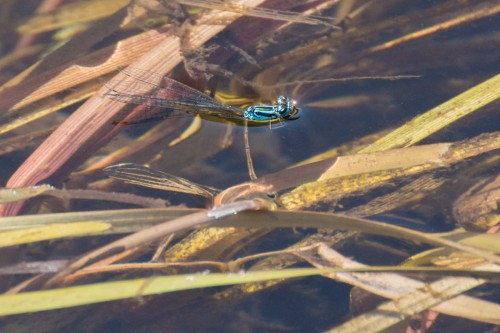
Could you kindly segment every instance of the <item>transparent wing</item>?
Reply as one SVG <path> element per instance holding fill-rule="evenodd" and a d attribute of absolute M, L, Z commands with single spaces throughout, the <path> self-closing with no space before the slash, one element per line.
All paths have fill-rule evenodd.
<path fill-rule="evenodd" d="M 226 119 L 227 118 L 231 119 L 232 118 L 243 119 L 243 110 L 222 104 L 214 100 L 213 104 L 202 103 L 198 101 L 175 100 L 165 99 L 161 97 L 155 97 L 158 95 L 163 95 L 163 93 L 158 91 L 156 92 L 152 91 L 153 95 L 137 95 L 116 91 L 111 91 L 105 96 L 117 101 L 128 104 L 141 105 L 149 108 L 150 116 L 159 117 L 169 117 L 173 111 L 181 111 L 188 114 L 198 114 L 215 116 Z M 161 108 L 165 110 L 152 110 L 155 108 Z M 143 118 L 148 118 L 147 113 Z"/>
<path fill-rule="evenodd" d="M 152 118 L 170 117 L 173 111 L 181 111 L 190 114 L 202 114 L 214 116 L 222 118 L 243 118 L 243 110 L 238 108 L 223 104 L 193 88 L 167 77 L 163 77 L 143 71 L 135 69 L 129 69 L 121 71 L 135 80 L 134 82 L 126 81 L 110 81 L 105 85 L 111 90 L 105 96 L 117 101 L 128 104 L 141 105 L 151 109 L 156 108 L 166 109 L 163 111 L 155 110 L 150 112 L 141 117 L 142 120 Z"/>
<path fill-rule="evenodd" d="M 194 183 L 186 179 L 169 174 L 158 170 L 152 169 L 143 165 L 132 163 L 124 163 L 122 164 L 113 165 L 103 169 L 104 173 L 110 177 L 121 180 L 127 183 L 153 188 L 170 191 L 186 193 L 205 197 L 212 198 L 220 192 L 218 189 Z"/>

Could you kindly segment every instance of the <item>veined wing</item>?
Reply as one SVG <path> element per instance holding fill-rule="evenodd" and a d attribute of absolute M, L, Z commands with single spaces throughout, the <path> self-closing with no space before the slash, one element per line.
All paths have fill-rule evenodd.
<path fill-rule="evenodd" d="M 124 103 L 138 105 L 142 105 L 151 108 L 164 108 L 166 112 L 156 111 L 149 115 L 146 115 L 142 118 L 146 119 L 162 117 L 168 117 L 175 109 L 190 114 L 202 114 L 220 117 L 221 118 L 233 118 L 242 119 L 244 111 L 238 108 L 223 104 L 201 92 L 175 80 L 133 68 L 122 70 L 122 73 L 132 78 L 132 83 L 130 80 L 110 81 L 106 85 L 111 91 L 105 95 L 114 100 Z"/>
<path fill-rule="evenodd" d="M 159 75 L 148 71 L 133 67 L 128 67 L 130 68 L 121 69 L 120 72 L 134 80 L 133 84 L 124 84 L 123 81 L 117 82 L 111 80 L 108 84 L 109 88 L 125 93 L 142 92 L 138 94 L 144 94 L 144 92 L 154 90 L 159 97 L 171 100 L 179 100 L 189 102 L 193 104 L 202 103 L 209 105 L 224 105 L 211 97 L 195 89 L 180 82 L 163 75 Z M 153 94 L 145 94 L 149 96 Z"/>
<path fill-rule="evenodd" d="M 194 183 L 186 179 L 169 174 L 158 170 L 152 169 L 143 165 L 132 163 L 124 163 L 122 164 L 113 165 L 103 169 L 104 173 L 110 177 L 121 180 L 127 183 L 163 190 L 186 193 L 205 197 L 212 198 L 221 191 L 215 188 Z"/>
<path fill-rule="evenodd" d="M 139 118 L 144 119 L 166 117 L 170 117 L 174 111 L 180 111 L 184 113 L 194 115 L 198 114 L 214 116 L 225 119 L 243 119 L 243 110 L 220 103 L 212 99 L 213 103 L 209 104 L 198 101 L 174 100 L 148 95 L 138 95 L 120 92 L 118 91 L 111 91 L 105 96 L 117 101 L 128 104 L 141 105 L 146 107 L 152 109 L 143 116 Z M 155 109 L 160 108 L 164 110 Z"/>

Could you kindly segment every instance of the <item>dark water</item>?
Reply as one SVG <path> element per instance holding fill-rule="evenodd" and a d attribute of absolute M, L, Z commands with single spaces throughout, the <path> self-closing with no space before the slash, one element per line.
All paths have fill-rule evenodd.
<path fill-rule="evenodd" d="M 247 17 L 235 22 L 206 45 L 217 49 L 200 61 L 212 69 L 194 80 L 188 78 L 181 65 L 175 72 L 175 78 L 195 85 L 212 87 L 255 101 L 270 100 L 278 94 L 295 97 L 300 108 L 300 119 L 270 126 L 256 126 L 249 129 L 250 147 L 257 175 L 261 176 L 281 170 L 328 150 L 385 130 L 394 129 L 415 117 L 497 74 L 500 63 L 497 55 L 500 43 L 498 15 L 489 15 L 418 37 L 380 51 L 372 50 L 384 43 L 465 15 L 468 7 L 479 14 L 481 8 L 495 5 L 493 1 L 466 1 L 458 3 L 450 0 L 410 3 L 402 0 L 372 5 L 369 9 L 341 22 L 342 32 L 322 26 L 294 25 L 280 29 L 280 22 Z M 212 297 L 221 287 L 87 306 L 28 315 L 11 316 L 4 319 L 2 332 L 22 332 L 36 328 L 41 332 L 263 332 L 320 332 L 339 324 L 359 313 L 369 310 L 378 300 L 367 296 L 366 307 L 353 312 L 349 298 L 351 287 L 325 278 L 316 277 L 292 280 L 251 296 L 215 301 Z M 145 164 L 199 183 L 223 189 L 248 180 L 243 126 L 202 120 L 203 131 L 169 149 L 168 142 L 184 130 L 180 126 L 166 139 L 123 161 Z M 411 255 L 426 250 L 425 245 L 364 235 L 347 240 L 335 249 L 365 262 L 377 265 L 398 264 Z M 417 219 L 426 231 L 451 230 L 455 223 L 450 213 L 452 203 L 460 193 L 450 184 L 417 205 L 403 207 L 389 218 L 379 217 L 386 222 Z M 488 106 L 428 137 L 421 144 L 456 141 L 499 130 L 498 103 Z M 234 257 L 286 248 L 315 231 L 307 230 L 277 230 L 258 240 L 244 240 Z M 48 200 L 32 200 L 24 213 L 39 209 L 46 212 L 117 209 L 126 205 L 103 202 L 77 201 L 69 204 Z M 117 184 L 109 189 L 170 200 L 174 204 L 185 204 L 192 207 L 204 207 L 207 203 L 202 199 L 183 194 L 173 194 L 158 190 Z M 19 249 L 20 257 L 40 260 L 64 257 L 58 249 L 72 248 L 71 255 L 80 254 L 63 240 Z M 394 80 L 362 80 L 308 84 L 294 84 L 274 89 L 244 85 L 243 81 L 256 81 L 268 85 L 298 81 L 366 76 L 395 76 L 412 74 L 420 77 Z M 159 122 L 128 126 L 92 159 L 128 145 Z M 33 146 L 0 156 L 0 181 L 5 184 L 13 172 L 35 150 Z M 455 318 L 441 316 L 429 332 L 487 332 L 490 326 L 467 321 L 460 327 L 451 324 Z M 6 139 L 61 122 L 72 109 L 68 109 L 30 126 L 0 137 Z M 0 68 L 2 81 L 21 71 L 37 59 L 29 57 Z M 93 181 L 105 179 L 98 173 L 82 180 L 69 173 L 64 182 L 75 188 L 91 188 Z M 89 52 L 124 36 L 142 31 L 143 24 L 135 30 L 118 32 L 90 48 Z M 343 209 L 353 208 L 370 200 L 372 195 L 343 199 Z M 276 1 L 265 6 L 294 10 L 307 9 L 312 4 L 292 5 L 286 1 Z M 498 164 L 474 172 L 472 179 L 480 179 L 498 172 Z M 3 57 L 13 51 L 17 37 L 13 34 L 3 42 Z M 81 247 L 87 249 L 107 243 L 110 238 L 96 238 Z M 224 149 L 220 142 L 231 125 L 233 142 Z M 2 281 L 2 288 L 6 290 L 23 280 L 24 276 Z M 468 173 L 458 167 L 448 175 L 462 181 Z M 20 5 L 18 10 L 12 10 L 12 19 L 29 16 Z M 330 211 L 334 209 L 329 203 L 321 203 L 311 209 Z M 334 8 L 320 13 L 328 17 L 336 14 Z M 41 40 L 45 48 L 51 45 L 43 35 Z M 148 261 L 151 252 L 138 259 Z M 177 118 L 162 121 L 177 123 Z M 195 52 L 186 58 L 201 56 Z"/>

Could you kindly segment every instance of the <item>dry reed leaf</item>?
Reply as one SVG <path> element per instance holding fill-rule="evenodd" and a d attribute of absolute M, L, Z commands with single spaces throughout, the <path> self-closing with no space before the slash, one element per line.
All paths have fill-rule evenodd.
<path fill-rule="evenodd" d="M 87 81 L 97 78 L 115 71 L 119 68 L 127 65 L 136 60 L 156 46 L 166 38 L 163 32 L 155 30 L 146 32 L 138 36 L 131 37 L 112 46 L 107 47 L 83 56 L 74 61 L 74 64 L 67 64 L 44 71 L 28 78 L 22 77 L 16 78 L 7 83 L 0 88 L 0 106 L 3 110 L 18 109 L 52 95 L 66 89 L 70 88 Z M 81 65 L 82 63 L 91 64 L 99 64 L 95 66 L 87 66 Z"/>
<path fill-rule="evenodd" d="M 380 296 L 392 299 L 402 296 L 414 289 L 422 287 L 425 283 L 414 279 L 391 273 L 334 273 L 325 275 L 333 279 L 356 286 Z M 490 323 L 499 324 L 500 320 L 496 314 L 499 312 L 500 305 L 464 295 L 459 295 L 432 308 L 432 309 L 441 313 Z M 318 252 L 324 260 L 335 265 L 335 267 L 348 268 L 368 267 L 364 265 L 346 257 L 326 246 L 320 246 Z M 313 262 L 309 260 L 315 266 L 319 268 L 324 268 L 325 266 L 318 262 Z M 477 269 L 484 269 L 493 265 L 477 266 Z"/>
<path fill-rule="evenodd" d="M 339 156 L 335 161 L 318 179 L 319 180 L 352 175 L 356 174 L 411 167 L 429 163 L 438 166 L 446 165 L 441 157 L 446 154 L 451 144 L 449 143 L 441 143 L 439 144 L 425 145 L 400 149 L 394 149 L 372 154 L 360 154 L 348 156 Z"/>
<path fill-rule="evenodd" d="M 484 280 L 472 278 L 461 278 L 456 277 L 443 279 L 427 284 L 400 297 L 390 302 L 384 303 L 373 310 L 358 316 L 346 322 L 341 325 L 326 331 L 332 333 L 354 333 L 362 331 L 365 332 L 378 332 L 387 329 L 396 324 L 431 307 L 435 306 L 479 285 L 485 282 Z"/>

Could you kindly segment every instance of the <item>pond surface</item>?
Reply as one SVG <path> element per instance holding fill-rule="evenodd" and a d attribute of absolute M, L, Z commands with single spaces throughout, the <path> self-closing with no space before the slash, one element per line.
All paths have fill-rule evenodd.
<path fill-rule="evenodd" d="M 332 264 L 308 247 L 322 243 L 363 264 L 377 266 L 399 265 L 433 247 L 420 238 L 334 226 L 325 229 L 307 212 L 341 213 L 350 218 L 365 218 L 428 233 L 451 231 L 461 226 L 481 234 L 494 225 L 473 225 L 497 214 L 489 208 L 480 218 L 471 211 L 488 201 L 466 191 L 498 185 L 498 150 L 490 136 L 499 135 L 498 97 L 476 94 L 477 106 L 452 101 L 464 114 L 451 116 L 444 107 L 433 123 L 412 127 L 381 149 L 375 148 L 386 135 L 497 75 L 499 41 L 498 5 L 493 1 L 429 1 L 414 3 L 400 0 L 364 3 L 353 1 L 268 1 L 255 10 L 251 1 L 240 6 L 213 1 L 184 1 L 174 2 L 141 1 L 130 5 L 125 1 L 104 5 L 98 1 L 74 2 L 37 12 L 26 9 L 43 5 L 35 1 L 26 6 L 0 4 L 6 26 L 0 56 L 0 183 L 13 189 L 49 183 L 55 189 L 21 203 L 3 204 L 2 216 L 66 213 L 73 222 L 80 212 L 104 212 L 114 228 L 87 236 L 45 238 L 1 248 L 1 268 L 41 261 L 39 281 L 29 288 L 36 290 L 47 288 L 49 262 L 76 258 L 165 220 L 155 215 L 126 222 L 119 210 L 171 207 L 178 212 L 209 208 L 221 201 L 224 205 L 236 199 L 263 200 L 267 206 L 288 211 L 304 224 L 270 229 L 257 228 L 245 219 L 254 212 L 236 214 L 245 227 L 175 231 L 175 236 L 162 235 L 116 252 L 108 264 L 132 263 L 138 266 L 83 275 L 49 287 L 55 287 L 209 271 L 226 273 L 234 259 L 249 257 L 238 269 L 251 272 Z M 324 332 L 374 308 L 382 299 L 347 283 L 317 276 L 248 285 L 220 286 L 148 296 L 141 295 L 124 300 L 4 317 L 1 332 L 21 332 L 36 329 L 40 332 L 276 332 Z M 429 326 L 428 332 L 488 332 L 492 323 L 440 314 Z M 35 275 L 9 268 L 11 273 L 0 277 L 4 293 Z M 451 161 L 434 151 L 456 142 L 469 149 Z M 495 290 L 484 285 L 468 295 L 494 300 Z M 401 330 L 425 324 L 415 317 L 399 323 Z M 251 106 L 270 120 L 244 117 Z M 300 253 L 275 253 L 255 258 L 251 256 L 293 247 Z M 269 222 L 283 222 L 287 217 L 270 212 Z M 498 198 L 498 192 L 485 190 L 485 198 Z M 167 263 L 163 268 L 145 266 L 150 263 Z M 39 223 L 56 223 L 53 216 Z M 419 153 L 405 148 L 423 146 Z M 361 160 L 356 153 L 372 154 Z"/>

